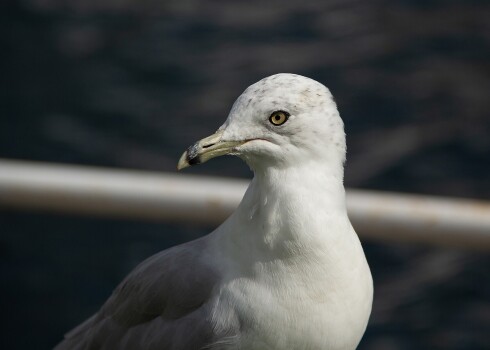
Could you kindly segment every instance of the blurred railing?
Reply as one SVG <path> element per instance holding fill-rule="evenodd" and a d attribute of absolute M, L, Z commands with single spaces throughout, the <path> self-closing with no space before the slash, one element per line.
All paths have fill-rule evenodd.
<path fill-rule="evenodd" d="M 235 179 L 205 177 L 180 174 L 176 175 L 127 170 L 115 170 L 8 160 L 0 160 L 0 207 L 35 209 L 96 215 L 183 222 L 188 223 L 218 225 L 236 208 L 248 185 L 248 181 Z M 399 241 L 425 243 L 490 250 L 490 202 L 481 201 L 358 190 L 347 190 L 348 212 L 354 227 L 361 237 L 383 241 Z"/>

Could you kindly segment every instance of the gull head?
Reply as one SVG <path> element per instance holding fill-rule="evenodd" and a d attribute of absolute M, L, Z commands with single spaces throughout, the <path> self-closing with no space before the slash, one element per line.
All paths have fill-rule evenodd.
<path fill-rule="evenodd" d="M 271 167 L 292 167 L 317 162 L 323 163 L 342 169 L 346 150 L 344 128 L 333 97 L 328 88 L 316 81 L 300 75 L 283 73 L 267 77 L 248 87 L 235 101 L 227 119 L 216 133 L 197 142 L 188 148 L 179 161 L 178 166 L 179 170 L 189 166 L 202 163 L 221 155 L 236 155 L 246 161 L 249 166 L 255 170 Z"/>

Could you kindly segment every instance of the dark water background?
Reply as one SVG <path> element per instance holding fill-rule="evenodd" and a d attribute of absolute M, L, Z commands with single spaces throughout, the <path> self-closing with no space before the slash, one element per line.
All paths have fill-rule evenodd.
<path fill-rule="evenodd" d="M 349 152 L 346 173 L 346 186 L 463 197 L 490 199 L 490 79 L 490 6 L 488 1 L 381 1 L 341 0 L 317 1 L 193 1 L 37 0 L 3 1 L 0 5 L 0 157 L 55 162 L 167 171 L 173 172 L 178 158 L 187 145 L 213 131 L 223 122 L 232 103 L 245 87 L 265 76 L 279 72 L 291 72 L 307 75 L 327 85 L 333 92 L 346 125 Z M 211 227 L 103 219 L 14 211 L 1 207 L 0 212 L 1 349 L 48 349 L 61 339 L 63 333 L 96 311 L 118 282 L 140 261 L 157 251 L 208 233 Z M 359 349 L 490 349 L 489 254 L 447 248 L 365 242 L 365 248 L 375 279 L 376 292 L 372 319 Z M 248 168 L 237 159 L 226 157 L 188 171 L 192 173 L 252 177 Z"/>

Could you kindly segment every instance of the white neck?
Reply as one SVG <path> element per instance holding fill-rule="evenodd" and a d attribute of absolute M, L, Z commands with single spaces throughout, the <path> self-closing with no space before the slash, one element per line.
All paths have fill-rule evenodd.
<path fill-rule="evenodd" d="M 351 227 L 345 209 L 345 193 L 342 181 L 342 172 L 332 172 L 328 166 L 314 161 L 293 167 L 281 168 L 267 167 L 255 171 L 255 176 L 237 210 L 228 221 L 233 224 L 234 230 L 225 230 L 232 233 L 228 238 L 247 249 L 269 252 L 273 251 L 282 256 L 297 254 L 329 243 L 331 237 L 336 242 L 340 232 L 346 232 L 338 228 Z"/>

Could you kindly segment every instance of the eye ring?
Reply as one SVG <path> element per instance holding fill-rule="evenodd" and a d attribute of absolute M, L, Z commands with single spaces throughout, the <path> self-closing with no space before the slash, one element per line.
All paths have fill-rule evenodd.
<path fill-rule="evenodd" d="M 270 115 L 269 120 L 273 125 L 278 126 L 279 126 L 285 123 L 288 119 L 290 115 L 288 112 L 279 110 L 274 112 Z"/>

